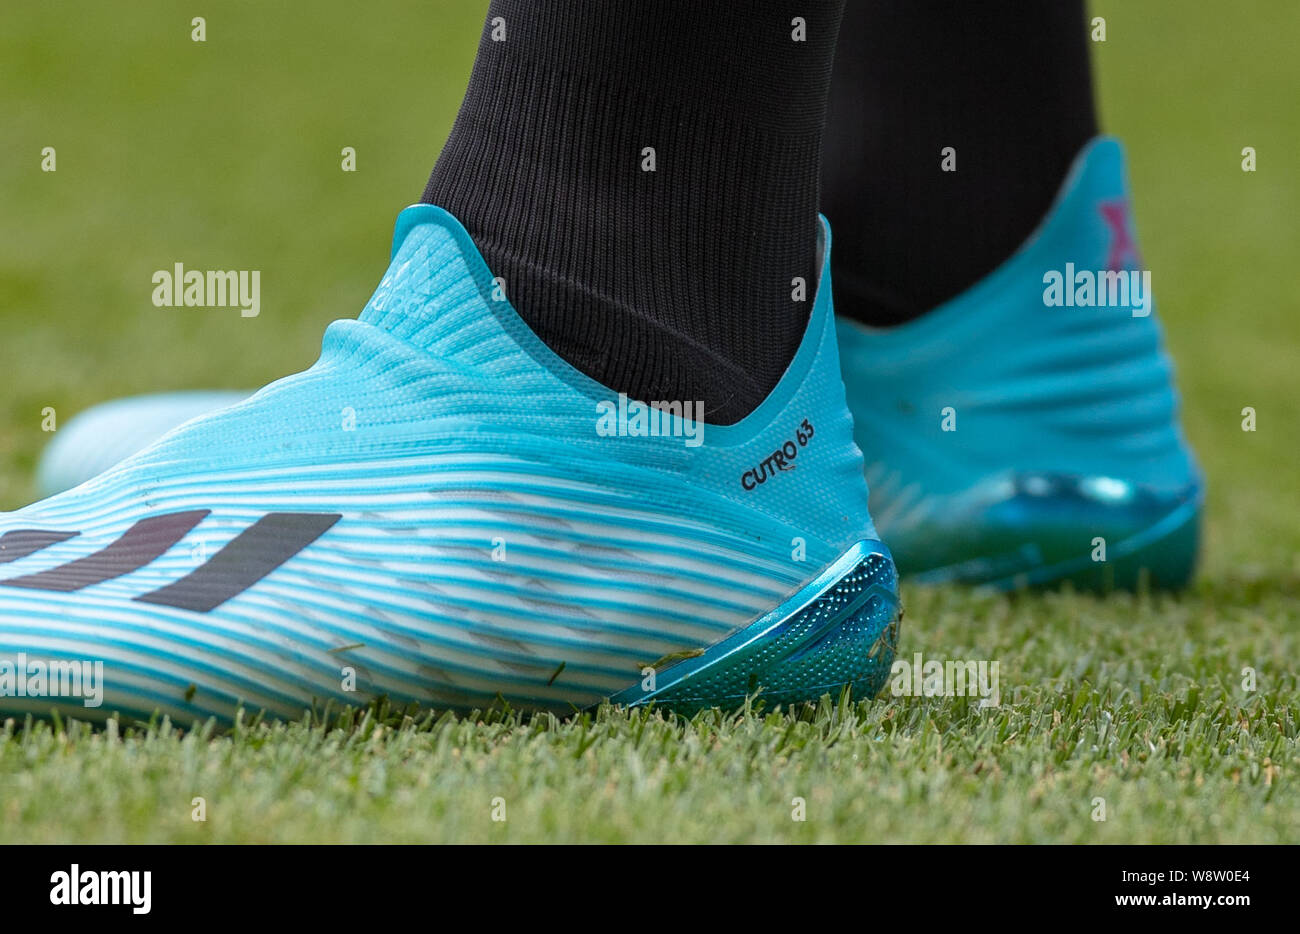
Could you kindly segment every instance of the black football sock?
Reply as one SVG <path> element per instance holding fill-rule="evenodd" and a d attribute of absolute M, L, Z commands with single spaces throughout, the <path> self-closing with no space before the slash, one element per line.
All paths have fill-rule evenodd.
<path fill-rule="evenodd" d="M 421 200 L 445 208 L 465 225 L 521 316 L 556 353 L 601 383 L 641 401 L 702 401 L 708 422 L 730 424 L 752 411 L 777 383 L 800 343 L 815 290 L 820 144 L 842 0 L 755 0 L 720 3 L 691 0 L 492 0 L 464 102 Z M 806 282 L 806 296 L 799 300 L 796 277 Z"/>
<path fill-rule="evenodd" d="M 1015 252 L 1045 216 L 1076 154 L 1097 131 L 1092 92 L 1087 29 L 1082 0 L 1030 0 L 985 4 L 930 0 L 876 0 L 849 5 L 841 25 L 824 148 L 822 209 L 832 224 L 836 312 L 880 327 L 913 319 L 978 281 Z M 955 171 L 944 171 L 945 148 L 954 150 Z"/>

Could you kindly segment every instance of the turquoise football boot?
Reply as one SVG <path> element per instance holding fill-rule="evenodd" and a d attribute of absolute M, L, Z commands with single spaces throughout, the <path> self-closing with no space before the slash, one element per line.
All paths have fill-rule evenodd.
<path fill-rule="evenodd" d="M 251 395 L 251 391 L 240 392 L 200 390 L 143 395 L 106 402 L 78 414 L 58 430 L 43 451 L 37 465 L 36 475 L 37 489 L 43 497 L 69 489 L 99 474 L 152 443 L 172 429 L 191 419 L 232 405 Z"/>
<path fill-rule="evenodd" d="M 960 581 L 1009 588 L 1068 580 L 1089 588 L 1184 585 L 1196 564 L 1203 486 L 1180 426 L 1174 379 L 1129 221 L 1129 194 L 1122 148 L 1114 139 L 1099 138 L 1081 152 L 1046 220 L 1013 257 L 975 286 L 920 318 L 889 330 L 837 322 L 847 395 L 872 492 L 873 514 L 904 575 L 919 581 Z"/>
<path fill-rule="evenodd" d="M 840 691 L 872 696 L 888 677 L 899 616 L 894 566 L 868 515 L 863 465 L 844 398 L 831 305 L 828 231 L 822 226 L 821 277 L 804 339 L 782 380 L 759 408 L 734 426 L 704 424 L 686 399 L 651 408 L 612 393 L 553 354 L 512 309 L 462 225 L 438 207 L 418 204 L 399 217 L 390 268 L 359 318 L 329 326 L 318 363 L 237 403 L 194 419 L 80 486 L 0 518 L 0 717 L 51 711 L 93 720 L 110 714 L 232 718 L 239 706 L 287 718 L 330 701 L 357 704 L 382 696 L 397 702 L 467 710 L 503 700 L 516 707 L 566 712 L 608 700 L 681 709 L 737 705 L 750 695 L 786 705 Z"/>

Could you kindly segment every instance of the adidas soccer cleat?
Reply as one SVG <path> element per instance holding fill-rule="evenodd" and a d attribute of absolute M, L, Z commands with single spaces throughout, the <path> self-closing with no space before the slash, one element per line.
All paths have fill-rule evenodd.
<path fill-rule="evenodd" d="M 443 210 L 419 204 L 399 217 L 392 264 L 361 317 L 329 326 L 318 363 L 232 406 L 191 421 L 76 489 L 0 517 L 0 707 L 5 715 L 59 710 L 83 718 L 110 713 L 231 718 L 239 705 L 293 718 L 314 702 L 363 703 L 373 698 L 463 709 L 505 700 L 517 707 L 567 711 L 609 699 L 683 709 L 736 704 L 755 692 L 770 703 L 792 703 L 851 688 L 872 695 L 888 676 L 898 615 L 894 566 L 868 518 L 865 482 L 840 379 L 824 242 L 822 280 L 802 345 L 772 395 L 751 415 L 731 427 L 704 424 L 686 401 L 653 408 L 614 395 L 555 356 L 509 307 L 464 228 Z"/>
<path fill-rule="evenodd" d="M 243 401 L 251 392 L 190 391 L 146 395 L 120 399 L 98 405 L 77 415 L 58 431 L 42 453 L 36 472 L 37 488 L 44 497 L 64 491 L 94 477 L 150 444 L 175 427 L 191 419 Z"/>
<path fill-rule="evenodd" d="M 1186 584 L 1196 563 L 1202 483 L 1180 428 L 1172 370 L 1151 305 L 1150 274 L 1142 272 L 1128 220 L 1128 192 L 1122 149 L 1113 139 L 1097 139 L 1084 149 L 1045 222 L 1016 255 L 974 287 L 919 319 L 884 331 L 841 320 L 837 328 L 848 399 L 865 457 L 874 515 L 904 574 L 921 581 L 964 581 L 1012 587 L 1064 580 L 1101 588 L 1134 586 L 1144 579 L 1160 587 Z"/>

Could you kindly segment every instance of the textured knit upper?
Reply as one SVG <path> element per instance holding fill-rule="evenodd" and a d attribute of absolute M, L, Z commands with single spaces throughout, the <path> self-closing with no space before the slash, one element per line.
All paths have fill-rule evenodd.
<path fill-rule="evenodd" d="M 505 301 L 493 300 L 492 276 L 464 229 L 443 210 L 423 204 L 402 214 L 392 265 L 360 319 L 334 322 L 326 332 L 321 358 L 310 370 L 272 384 L 240 404 L 189 422 L 141 453 L 80 487 L 0 518 L 0 654 L 104 658 L 115 704 L 131 710 L 228 715 L 238 700 L 292 716 L 317 697 L 354 701 L 377 695 L 461 707 L 487 703 L 500 694 L 519 704 L 569 709 L 626 688 L 649 661 L 712 644 L 771 609 L 873 530 L 839 375 L 828 288 L 820 291 L 804 342 L 779 387 L 753 415 L 733 427 L 704 425 L 701 445 L 689 446 L 683 435 L 607 436 L 598 433 L 599 404 L 618 398 L 553 355 Z M 747 488 L 743 478 L 785 448 L 787 465 Z"/>

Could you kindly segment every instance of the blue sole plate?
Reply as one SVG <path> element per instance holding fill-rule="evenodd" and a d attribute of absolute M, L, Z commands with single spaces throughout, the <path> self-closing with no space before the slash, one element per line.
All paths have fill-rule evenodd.
<path fill-rule="evenodd" d="M 880 541 L 862 541 L 850 549 L 820 575 L 765 616 L 695 656 L 644 670 L 641 682 L 609 698 L 612 703 L 632 706 L 650 704 L 688 714 L 706 707 L 735 707 L 754 695 L 770 706 L 816 700 L 826 693 L 837 695 L 848 685 L 856 698 L 869 698 L 878 693 L 888 679 L 897 642 L 900 613 L 896 571 L 890 551 Z"/>

